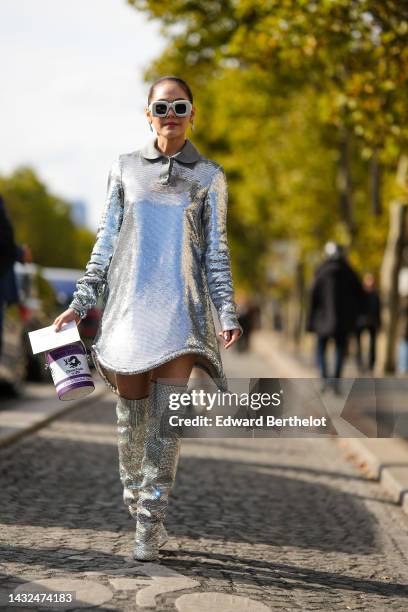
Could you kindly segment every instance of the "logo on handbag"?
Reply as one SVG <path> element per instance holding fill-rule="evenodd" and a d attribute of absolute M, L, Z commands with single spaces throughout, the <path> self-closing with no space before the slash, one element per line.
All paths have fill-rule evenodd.
<path fill-rule="evenodd" d="M 76 355 L 74 355 L 66 359 L 64 359 L 64 361 L 68 368 L 71 370 L 78 368 L 81 364 L 81 362 Z"/>

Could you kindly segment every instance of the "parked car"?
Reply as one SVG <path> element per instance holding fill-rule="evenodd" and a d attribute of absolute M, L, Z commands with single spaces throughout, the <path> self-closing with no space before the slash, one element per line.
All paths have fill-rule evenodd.
<path fill-rule="evenodd" d="M 34 381 L 49 381 L 49 375 L 45 367 L 44 353 L 33 355 L 28 333 L 35 330 L 49 325 L 51 320 L 57 316 L 58 310 L 56 295 L 53 288 L 42 275 L 41 267 L 33 263 L 23 264 L 16 262 L 14 268 L 17 284 L 19 302 L 5 307 L 3 330 L 3 350 L 0 356 L 0 382 L 6 383 L 17 395 L 23 391 L 25 380 Z"/>
<path fill-rule="evenodd" d="M 77 280 L 84 274 L 83 270 L 63 268 L 45 267 L 42 271 L 44 276 L 53 287 L 57 295 L 58 302 L 60 306 L 60 310 L 59 315 L 64 310 L 68 308 L 73 296 L 76 286 Z M 89 354 L 96 335 L 102 314 L 102 296 L 94 307 L 88 310 L 87 315 L 78 325 L 78 331 Z M 90 365 L 94 366 L 91 360 Z"/>

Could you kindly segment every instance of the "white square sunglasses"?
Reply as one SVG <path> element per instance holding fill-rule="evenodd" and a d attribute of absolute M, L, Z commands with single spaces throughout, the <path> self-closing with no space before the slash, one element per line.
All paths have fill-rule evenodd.
<path fill-rule="evenodd" d="M 190 114 L 192 109 L 192 105 L 190 101 L 182 99 L 183 100 L 176 100 L 172 102 L 169 102 L 165 100 L 158 100 L 150 103 L 148 107 L 151 112 L 153 116 L 160 117 L 165 117 L 168 113 L 171 108 L 176 116 L 180 117 L 184 117 Z"/>

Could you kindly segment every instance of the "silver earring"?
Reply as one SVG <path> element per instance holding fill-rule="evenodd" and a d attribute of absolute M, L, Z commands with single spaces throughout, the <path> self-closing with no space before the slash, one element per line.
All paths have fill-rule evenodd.
<path fill-rule="evenodd" d="M 194 122 L 191 122 L 191 130 L 194 131 Z"/>
<path fill-rule="evenodd" d="M 153 130 L 151 122 L 149 122 L 149 126 L 151 131 L 153 132 Z"/>

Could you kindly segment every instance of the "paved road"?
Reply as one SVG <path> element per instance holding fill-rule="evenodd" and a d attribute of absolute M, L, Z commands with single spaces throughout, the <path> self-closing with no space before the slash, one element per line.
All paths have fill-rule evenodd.
<path fill-rule="evenodd" d="M 169 508 L 167 525 L 172 539 L 163 551 L 161 564 L 140 564 L 130 560 L 135 525 L 122 504 L 118 469 L 113 395 L 106 395 L 106 399 L 71 412 L 30 437 L 0 451 L 1 520 L 0 597 L 4 610 L 16 610 L 5 605 L 9 592 L 30 592 L 34 587 L 28 582 L 44 580 L 43 586 L 77 590 L 78 599 L 98 610 L 180 610 L 185 612 L 226 609 L 227 595 L 235 610 L 280 610 L 406 610 L 408 606 L 408 518 L 391 502 L 376 483 L 366 480 L 342 455 L 336 442 L 330 439 L 184 439 L 178 473 Z M 223 353 L 228 376 L 282 376 L 276 355 L 276 375 L 264 358 Z"/>

